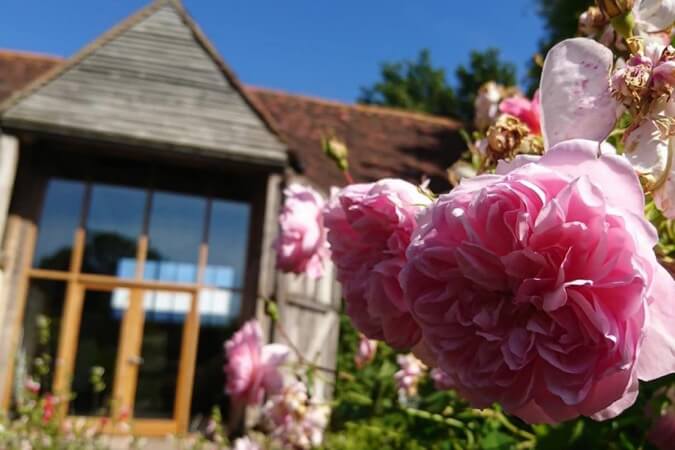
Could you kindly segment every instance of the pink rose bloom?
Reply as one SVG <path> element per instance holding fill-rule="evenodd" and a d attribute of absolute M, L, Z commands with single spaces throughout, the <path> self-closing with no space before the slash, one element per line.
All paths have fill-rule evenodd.
<path fill-rule="evenodd" d="M 227 360 L 225 367 L 227 378 L 226 393 L 231 396 L 237 401 L 252 405 L 256 405 L 262 402 L 265 393 L 274 394 L 280 391 L 283 385 L 283 378 L 278 368 L 285 362 L 290 350 L 283 344 L 272 344 L 262 345 L 262 333 L 260 326 L 256 320 L 251 320 L 243 325 L 225 345 Z"/>
<path fill-rule="evenodd" d="M 395 373 L 394 376 L 398 391 L 406 397 L 411 397 L 417 394 L 418 385 L 426 369 L 425 365 L 411 353 L 406 355 L 398 355 L 397 360 L 400 370 Z"/>
<path fill-rule="evenodd" d="M 655 229 L 643 217 L 644 196 L 636 174 L 624 158 L 604 152 L 599 158 L 600 143 L 584 140 L 572 140 L 555 145 L 537 162 L 521 157 L 498 167 L 497 174 L 480 176 L 465 181 L 447 195 L 443 195 L 426 214 L 407 252 L 408 260 L 400 279 L 414 317 L 421 326 L 425 341 L 436 356 L 438 366 L 448 374 L 458 390 L 476 407 L 482 408 L 498 401 L 504 409 L 530 423 L 555 423 L 585 415 L 601 421 L 615 416 L 636 401 L 639 380 L 651 380 L 675 371 L 675 282 L 657 261 L 652 249 L 658 239 Z"/>
<path fill-rule="evenodd" d="M 365 335 L 361 334 L 360 337 L 356 353 L 354 357 L 356 366 L 359 369 L 364 367 L 372 362 L 376 354 L 377 346 L 377 341 L 368 339 Z"/>
<path fill-rule="evenodd" d="M 405 252 L 416 224 L 417 215 L 431 202 L 416 186 L 399 179 L 384 179 L 375 183 L 350 185 L 335 194 L 326 209 L 324 218 L 333 259 L 346 303 L 346 311 L 359 331 L 371 339 L 383 340 L 396 348 L 410 348 L 419 340 L 420 334 L 418 327 L 410 315 L 398 281 L 398 275 L 405 262 Z"/>
<path fill-rule="evenodd" d="M 434 382 L 435 388 L 439 390 L 446 390 L 453 389 L 454 385 L 452 377 L 442 370 L 443 369 L 435 368 L 431 370 L 430 376 Z"/>
<path fill-rule="evenodd" d="M 274 245 L 277 253 L 277 269 L 287 273 L 306 274 L 314 279 L 322 276 L 324 268 L 324 262 L 329 253 L 325 239 L 322 212 L 325 203 L 319 193 L 309 187 L 298 184 L 292 184 L 284 190 L 285 200 L 283 208 L 279 218 L 280 228 L 280 234 Z"/>
<path fill-rule="evenodd" d="M 526 124 L 532 133 L 539 135 L 541 134 L 540 111 L 539 91 L 536 91 L 532 100 L 519 96 L 510 97 L 502 101 L 499 108 L 502 113 L 508 114 L 517 118 L 521 121 Z"/>

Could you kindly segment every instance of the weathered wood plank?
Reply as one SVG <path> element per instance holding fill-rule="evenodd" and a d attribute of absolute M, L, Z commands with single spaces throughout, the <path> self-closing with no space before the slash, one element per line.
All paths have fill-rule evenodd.
<path fill-rule="evenodd" d="M 55 78 L 8 110 L 3 117 L 4 123 L 29 124 L 50 128 L 63 126 L 70 134 L 76 130 L 117 137 L 128 137 L 135 140 L 220 150 L 223 154 L 236 153 L 239 157 L 248 153 L 257 160 L 261 157 L 285 161 L 285 146 L 272 132 L 237 87 L 231 84 L 218 62 L 206 49 L 208 45 L 197 39 L 196 35 L 173 5 L 165 5 L 84 56 Z"/>

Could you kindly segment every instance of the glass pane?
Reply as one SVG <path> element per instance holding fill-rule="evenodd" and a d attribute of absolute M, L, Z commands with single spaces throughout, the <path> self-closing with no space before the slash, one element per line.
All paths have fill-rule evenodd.
<path fill-rule="evenodd" d="M 129 290 L 118 288 L 115 292 L 87 291 L 85 295 L 75 360 L 75 368 L 72 381 L 72 391 L 76 397 L 70 402 L 70 415 L 105 415 L 110 405 L 113 389 L 113 381 L 117 356 L 122 312 L 128 303 Z M 101 378 L 103 384 L 96 386 L 92 381 L 92 370 L 103 370 Z"/>
<path fill-rule="evenodd" d="M 158 192 L 153 195 L 149 227 L 149 249 L 144 274 L 144 279 L 172 282 L 196 282 L 199 247 L 202 240 L 206 207 L 206 200 L 201 198 L 178 194 Z"/>
<path fill-rule="evenodd" d="M 226 325 L 201 322 L 194 378 L 191 408 L 190 432 L 206 429 L 213 406 L 219 406 L 222 416 L 227 418 L 229 409 L 228 399 L 224 392 L 225 378 L 223 369 L 224 361 L 223 343 L 237 330 L 233 323 Z"/>
<path fill-rule="evenodd" d="M 43 208 L 40 220 L 39 233 L 33 261 L 34 267 L 56 270 L 68 270 L 71 256 L 72 246 L 74 239 L 74 233 L 81 219 L 81 212 L 85 187 L 84 183 L 59 179 L 50 179 L 47 185 Z"/>
<path fill-rule="evenodd" d="M 221 200 L 213 201 L 209 231 L 209 256 L 205 276 L 205 284 L 221 288 L 242 288 L 244 283 L 248 238 L 250 208 L 249 204 Z"/>
<path fill-rule="evenodd" d="M 134 416 L 138 418 L 173 418 L 179 363 L 184 321 L 191 304 L 191 294 L 165 291 L 145 291 L 144 297 L 145 318 L 141 351 L 141 364 L 139 369 L 134 411 Z"/>
<path fill-rule="evenodd" d="M 147 193 L 139 189 L 106 185 L 94 185 L 92 188 L 91 201 L 87 223 L 87 235 L 83 266 L 83 272 L 113 275 L 125 278 L 132 278 L 135 274 L 137 241 L 142 229 Z"/>
<path fill-rule="evenodd" d="M 235 321 L 239 316 L 241 305 L 241 292 L 216 288 L 204 288 L 199 291 L 199 301 L 200 323 L 206 326 L 223 326 L 228 325 Z"/>
<path fill-rule="evenodd" d="M 35 280 L 30 283 L 24 317 L 22 348 L 17 361 L 16 369 L 16 388 L 20 393 L 24 385 L 25 380 L 29 377 L 41 384 L 41 392 L 51 392 L 54 364 L 57 354 L 57 349 L 65 295 L 65 283 L 56 281 Z"/>

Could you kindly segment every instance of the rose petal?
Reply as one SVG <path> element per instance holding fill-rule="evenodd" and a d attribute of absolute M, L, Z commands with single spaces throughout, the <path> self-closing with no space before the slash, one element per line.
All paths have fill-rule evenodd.
<path fill-rule="evenodd" d="M 671 167 L 665 183 L 653 193 L 654 200 L 656 205 L 662 212 L 667 219 L 675 219 L 675 162 L 671 160 Z M 675 159 L 675 152 L 671 157 L 674 161 Z"/>
<path fill-rule="evenodd" d="M 663 135 L 653 120 L 644 120 L 639 126 L 628 134 L 626 141 L 625 150 L 626 157 L 639 174 L 651 174 L 657 178 L 661 175 L 666 168 L 668 155 L 668 138 Z"/>
<path fill-rule="evenodd" d="M 597 155 L 599 149 L 611 145 L 587 140 L 575 139 L 558 144 L 548 151 L 540 160 L 541 165 L 560 171 L 576 178 L 585 175 L 593 182 L 599 186 L 609 186 L 613 188 L 603 190 L 606 199 L 611 206 L 629 210 L 637 214 L 643 214 L 644 206 L 644 196 L 635 172 L 625 158 L 616 155 L 612 155 L 608 149 L 601 151 L 602 155 L 598 159 Z"/>
<path fill-rule="evenodd" d="M 675 372 L 675 282 L 670 275 L 663 267 L 659 266 L 656 272 L 652 287 L 649 309 L 649 323 L 638 360 L 638 375 L 641 380 L 648 381 L 658 378 L 667 374 Z"/>
<path fill-rule="evenodd" d="M 606 47 L 590 39 L 582 38 L 564 40 L 550 50 L 544 65 L 541 82 L 541 118 L 545 147 L 550 148 L 556 144 L 569 139 L 582 138 L 600 141 L 605 139 L 613 128 L 617 118 L 618 103 L 610 94 L 609 75 L 613 61 L 612 52 Z"/>
<path fill-rule="evenodd" d="M 641 30 L 645 32 L 651 33 L 663 30 L 671 26 L 675 20 L 675 0 L 637 0 L 633 10 L 635 14 L 637 23 Z"/>

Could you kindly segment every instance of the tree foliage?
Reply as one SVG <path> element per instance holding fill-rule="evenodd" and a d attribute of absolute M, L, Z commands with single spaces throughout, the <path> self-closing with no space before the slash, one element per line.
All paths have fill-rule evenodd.
<path fill-rule="evenodd" d="M 579 17 L 587 8 L 595 3 L 594 0 L 532 0 L 536 5 L 538 15 L 541 17 L 544 23 L 545 33 L 543 37 L 539 42 L 538 51 L 541 56 L 540 61 L 542 61 L 548 51 L 554 45 L 564 39 L 575 36 L 577 32 L 578 22 Z M 541 67 L 539 63 L 533 59 L 528 70 L 528 83 L 529 91 L 533 92 L 538 86 L 541 73 Z"/>
<path fill-rule="evenodd" d="M 381 79 L 372 86 L 361 88 L 361 94 L 358 100 L 361 103 L 397 107 L 405 109 L 439 115 L 448 116 L 452 115 L 455 102 L 453 89 L 449 86 L 444 69 L 434 67 L 431 60 L 431 55 L 429 49 L 422 49 L 416 59 L 394 62 L 386 62 L 381 64 L 380 73 Z"/>
<path fill-rule="evenodd" d="M 449 83 L 444 68 L 434 67 L 429 49 L 421 50 L 416 60 L 407 60 L 395 62 L 386 62 L 381 65 L 380 74 L 381 80 L 369 87 L 363 87 L 358 102 L 393 107 L 432 114 L 457 118 L 470 122 L 473 115 L 473 102 L 478 88 L 487 81 L 494 80 L 506 85 L 513 85 L 516 81 L 516 69 L 514 65 L 500 59 L 499 50 L 492 48 L 483 51 L 471 51 L 469 64 L 459 66 L 455 71 L 456 80 L 454 84 Z"/>

